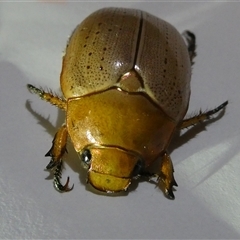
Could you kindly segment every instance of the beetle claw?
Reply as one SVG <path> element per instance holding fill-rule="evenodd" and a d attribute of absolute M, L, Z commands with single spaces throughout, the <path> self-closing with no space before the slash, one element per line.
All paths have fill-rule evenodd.
<path fill-rule="evenodd" d="M 174 190 L 173 186 L 176 186 L 177 188 L 178 185 L 174 178 L 169 182 L 170 181 L 166 181 L 165 177 L 162 174 L 158 175 L 160 174 L 155 174 L 155 177 L 157 177 L 158 186 L 163 192 L 165 196 L 169 199 L 174 200 L 175 198 L 174 193 L 173 195 L 173 190 Z"/>
<path fill-rule="evenodd" d="M 170 189 L 165 189 L 165 196 L 169 199 L 174 200 L 175 198 L 174 194 L 173 193 L 172 188 Z"/>
<path fill-rule="evenodd" d="M 72 190 L 74 186 L 74 183 L 70 189 L 69 185 L 68 187 L 69 183 L 70 178 L 68 177 L 66 182 L 65 185 L 62 185 L 61 180 L 60 182 L 61 176 L 62 166 L 62 162 L 61 159 L 56 167 L 54 174 L 54 186 L 57 191 L 62 192 L 67 192 Z"/>
<path fill-rule="evenodd" d="M 72 190 L 74 186 L 74 183 L 70 189 L 69 185 L 68 187 L 70 178 L 68 177 L 66 182 L 65 185 L 62 185 L 59 178 L 54 178 L 54 186 L 57 191 L 62 192 L 67 192 Z"/>

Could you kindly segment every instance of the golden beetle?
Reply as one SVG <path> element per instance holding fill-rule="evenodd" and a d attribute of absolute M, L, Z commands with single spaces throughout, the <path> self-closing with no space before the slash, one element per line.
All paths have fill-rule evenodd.
<path fill-rule="evenodd" d="M 68 187 L 69 177 L 64 187 L 60 181 L 63 155 L 66 151 L 66 143 L 69 134 L 75 149 L 88 170 L 88 182 L 98 190 L 110 193 L 126 190 L 134 177 L 157 177 L 159 185 L 163 185 L 165 195 L 170 199 L 174 199 L 173 186 L 178 186 L 173 175 L 173 165 L 170 157 L 166 150 L 176 130 L 188 127 L 206 119 L 226 106 L 227 102 L 212 110 L 187 119 L 183 120 L 189 106 L 191 68 L 195 54 L 195 37 L 193 33 L 187 31 L 182 35 L 170 24 L 146 12 L 132 9 L 114 8 L 105 8 L 95 12 L 86 18 L 73 32 L 67 44 L 62 63 L 62 70 L 60 79 L 63 98 L 58 97 L 50 92 L 46 92 L 29 84 L 27 89 L 66 112 L 66 121 L 57 132 L 54 138 L 52 147 L 46 155 L 52 158 L 46 169 L 54 169 L 54 185 L 56 189 L 62 192 L 72 190 Z M 147 167 L 161 157 L 159 169 L 153 174 L 147 172 Z"/>

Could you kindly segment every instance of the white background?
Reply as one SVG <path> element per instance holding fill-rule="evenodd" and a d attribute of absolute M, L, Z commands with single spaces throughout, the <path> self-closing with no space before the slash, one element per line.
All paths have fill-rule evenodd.
<path fill-rule="evenodd" d="M 188 1 L 182 2 L 151 2 L 147 1 L 137 2 L 69 2 L 65 1 L 61 3 L 45 1 L 19 3 L 0 2 L 0 149 L 0 238 L 61 238 L 65 239 L 76 238 L 146 238 L 151 239 L 158 238 L 240 238 L 240 232 L 240 70 L 240 3 L 207 1 L 197 2 Z M 175 177 L 179 186 L 175 192 L 176 199 L 172 201 L 165 198 L 160 190 L 150 183 L 141 182 L 126 196 L 109 197 L 96 194 L 84 183 L 85 173 L 81 168 L 80 163 L 70 144 L 63 175 L 63 182 L 69 174 L 71 183 L 76 185 L 71 193 L 61 194 L 54 190 L 51 177 L 44 169 L 50 159 L 43 156 L 51 146 L 52 139 L 57 129 L 64 120 L 64 115 L 57 109 L 42 101 L 27 91 L 26 84 L 30 83 L 59 92 L 59 76 L 61 68 L 61 57 L 68 37 L 77 24 L 95 10 L 108 6 L 128 7 L 145 10 L 170 22 L 181 32 L 187 28 L 197 35 L 197 56 L 193 70 L 191 99 L 189 113 L 212 108 L 228 99 L 229 103 L 223 117 L 203 127 L 197 128 L 181 138 L 175 139 L 170 148 L 171 155 L 175 168 Z"/>

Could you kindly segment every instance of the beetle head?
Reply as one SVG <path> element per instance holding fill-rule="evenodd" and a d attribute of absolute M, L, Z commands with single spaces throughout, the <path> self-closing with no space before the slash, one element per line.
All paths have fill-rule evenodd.
<path fill-rule="evenodd" d="M 90 149 L 86 149 L 82 151 L 81 157 L 84 164 L 88 169 L 88 181 L 92 186 L 98 190 L 109 193 L 113 192 L 126 191 L 131 183 L 132 178 L 138 175 L 142 169 L 143 165 L 143 161 L 139 160 L 139 156 L 131 152 L 114 147 L 95 147 Z"/>

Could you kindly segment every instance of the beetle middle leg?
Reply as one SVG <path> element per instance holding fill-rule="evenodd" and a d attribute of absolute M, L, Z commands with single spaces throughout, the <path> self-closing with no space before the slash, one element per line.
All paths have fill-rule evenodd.
<path fill-rule="evenodd" d="M 180 129 L 188 128 L 189 127 L 197 124 L 206 120 L 210 119 L 210 117 L 221 110 L 225 108 L 228 103 L 228 101 L 226 101 L 217 107 L 213 109 L 203 113 L 200 111 L 201 112 L 197 115 L 193 117 L 186 119 L 184 119 L 180 127 Z"/>
<path fill-rule="evenodd" d="M 67 139 L 68 135 L 66 125 L 61 126 L 55 135 L 55 136 L 53 140 L 51 149 L 47 152 L 45 156 L 50 156 L 51 158 L 50 162 L 49 163 L 46 167 L 46 169 L 50 170 L 54 169 L 54 185 L 57 190 L 61 192 L 64 192 L 72 190 L 73 186 L 70 189 L 68 186 L 69 180 L 69 176 L 65 185 L 62 185 L 60 181 L 62 168 L 62 158 L 64 154 L 66 151 L 66 147 Z"/>
<path fill-rule="evenodd" d="M 27 84 L 27 87 L 30 92 L 33 93 L 37 94 L 41 99 L 46 101 L 59 108 L 66 111 L 67 105 L 66 101 L 63 99 L 59 97 L 54 95 L 51 91 L 47 92 L 46 92 L 41 89 L 34 86 L 30 84 Z"/>

